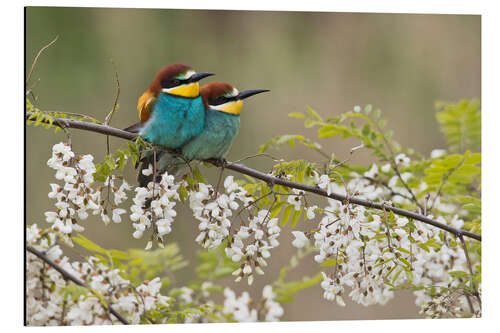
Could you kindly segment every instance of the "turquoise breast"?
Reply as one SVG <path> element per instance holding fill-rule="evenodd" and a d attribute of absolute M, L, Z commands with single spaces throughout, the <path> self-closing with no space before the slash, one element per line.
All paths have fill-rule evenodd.
<path fill-rule="evenodd" d="M 206 114 L 205 127 L 201 133 L 186 144 L 182 149 L 183 156 L 188 160 L 204 160 L 212 158 L 221 158 L 227 153 L 239 130 L 240 122 L 240 116 L 209 109 Z"/>
<path fill-rule="evenodd" d="M 179 148 L 195 136 L 201 133 L 205 124 L 205 108 L 201 97 L 193 98 L 188 98 L 161 93 L 149 119 L 144 125 L 139 134 L 148 142 L 171 149 L 175 149 Z"/>

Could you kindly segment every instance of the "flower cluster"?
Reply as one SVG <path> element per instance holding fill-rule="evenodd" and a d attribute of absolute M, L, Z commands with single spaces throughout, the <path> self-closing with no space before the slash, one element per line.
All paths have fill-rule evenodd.
<path fill-rule="evenodd" d="M 256 304 L 260 307 L 258 308 L 253 308 L 251 307 L 257 303 L 254 303 L 247 292 L 244 292 L 237 298 L 235 292 L 228 288 L 224 289 L 224 298 L 225 296 L 223 311 L 224 314 L 231 314 L 233 319 L 239 322 L 254 322 L 260 319 L 266 321 L 278 321 L 280 317 L 284 315 L 284 311 L 279 303 L 275 301 L 275 297 L 271 285 L 266 285 L 263 289 L 261 302 Z"/>
<path fill-rule="evenodd" d="M 345 306 L 343 297 L 346 287 L 350 288 L 349 296 L 354 302 L 365 305 L 384 304 L 394 296 L 391 286 L 409 282 L 417 286 L 433 285 L 438 286 L 456 287 L 457 281 L 450 278 L 449 271 L 467 271 L 466 260 L 463 250 L 458 246 L 436 245 L 442 243 L 439 229 L 417 221 L 410 222 L 407 218 L 395 216 L 389 221 L 388 212 L 374 213 L 361 206 L 353 205 L 347 201 L 343 203 L 328 199 L 329 205 L 323 209 L 323 216 L 314 232 L 309 234 L 319 252 L 314 258 L 316 262 L 333 267 L 329 273 L 323 273 L 322 289 L 324 298 Z M 376 186 L 369 180 L 378 178 L 379 168 L 374 164 L 362 177 L 353 175 L 352 179 L 342 186 L 336 184 L 335 180 L 326 175 L 314 175 L 318 186 L 328 191 L 344 194 L 348 197 L 357 196 L 372 200 L 397 197 L 385 189 Z M 293 245 L 299 249 L 309 244 L 308 237 L 302 232 L 295 231 Z M 417 305 L 424 306 L 432 299 L 427 291 L 422 289 L 415 291 Z M 464 222 L 455 215 L 450 222 L 441 217 L 437 219 L 460 229 Z M 388 185 L 399 193 L 405 194 L 406 188 L 397 188 L 395 175 Z M 409 164 L 409 160 L 406 156 L 398 155 L 396 163 L 403 165 Z M 402 173 L 403 180 L 407 181 L 411 174 Z M 389 172 L 383 166 L 382 172 Z"/>
<path fill-rule="evenodd" d="M 62 250 L 56 243 L 57 237 L 55 232 L 41 231 L 35 223 L 27 228 L 27 243 L 40 251 L 44 252 L 48 258 L 74 277 L 87 284 L 89 288 L 79 287 L 70 282 L 66 281 L 60 273 L 31 253 L 28 253 L 26 272 L 27 278 L 26 293 L 27 321 L 28 325 L 82 325 L 119 323 L 118 319 L 113 316 L 103 304 L 103 300 L 109 303 L 129 321 L 136 324 L 140 322 L 144 315 L 149 311 L 169 307 L 170 298 L 160 294 L 161 282 L 159 278 L 144 282 L 137 287 L 121 277 L 122 272 L 118 269 L 110 267 L 94 256 L 83 262 L 71 262 L 68 257 L 64 256 Z"/>
<path fill-rule="evenodd" d="M 49 211 L 45 213 L 46 221 L 51 224 L 54 230 L 68 235 L 75 231 L 79 232 L 84 230 L 83 226 L 78 224 L 75 216 L 78 216 L 80 220 L 85 220 L 88 216 L 88 210 L 95 211 L 99 209 L 99 198 L 91 187 L 95 170 L 92 155 L 87 155 L 76 158 L 69 145 L 64 143 L 60 143 L 53 146 L 52 153 L 52 157 L 47 161 L 47 165 L 56 171 L 55 178 L 64 182 L 64 185 L 54 184 L 50 184 L 51 190 L 48 195 L 48 197 L 56 200 L 55 206 L 57 211 Z"/>
<path fill-rule="evenodd" d="M 303 210 L 305 220 L 313 220 L 318 216 L 317 224 L 307 232 L 293 231 L 293 247 L 315 251 L 314 261 L 326 268 L 320 285 L 324 299 L 345 307 L 346 293 L 353 302 L 364 305 L 384 304 L 394 297 L 394 286 L 411 285 L 423 315 L 430 317 L 458 316 L 470 312 L 471 303 L 462 281 L 449 272 L 467 275 L 470 268 L 477 269 L 477 261 L 470 264 L 459 243 L 437 228 L 399 216 L 385 210 L 379 211 L 350 203 L 351 198 L 357 197 L 390 205 L 414 205 L 415 196 L 422 197 L 428 185 L 408 171 L 411 159 L 402 153 L 383 166 L 373 164 L 364 172 L 321 174 L 313 170 L 312 179 L 317 186 L 327 192 L 345 195 L 346 200 L 341 202 L 328 198 L 326 207 L 308 206 L 305 191 L 294 189 L 279 194 L 273 185 L 269 192 L 256 199 L 230 176 L 224 178 L 222 194 L 211 185 L 183 180 L 176 183 L 174 177 L 166 173 L 143 187 L 136 187 L 130 214 L 134 229 L 133 237 L 140 238 L 149 230 L 153 233 L 145 248 L 150 249 L 155 240 L 162 246 L 164 236 L 171 232 L 172 224 L 177 214 L 175 208 L 177 201 L 186 194 L 200 232 L 194 240 L 204 248 L 224 247 L 225 256 L 238 265 L 232 273 L 238 282 L 246 278 L 249 285 L 253 283 L 255 273 L 263 274 L 272 249 L 278 247 L 281 230 L 274 203 L 287 204 L 288 216 L 293 213 L 293 226 Z M 126 199 L 131 187 L 122 177 L 108 175 L 101 187 L 93 188 L 96 168 L 91 155 L 76 156 L 67 143 L 55 144 L 47 165 L 56 171 L 55 178 L 61 182 L 50 184 L 49 198 L 55 199 L 55 209 L 44 214 L 52 229 L 43 231 L 34 224 L 27 229 L 27 241 L 68 272 L 84 282 L 89 288 L 76 287 L 53 268 L 30 253 L 27 257 L 27 294 L 28 324 L 33 325 L 77 325 L 118 323 L 105 306 L 109 303 L 132 323 L 147 322 L 148 313 L 159 313 L 175 306 L 174 299 L 160 294 L 162 283 L 158 277 L 134 287 L 115 266 L 107 264 L 106 259 L 93 257 L 81 262 L 71 262 L 63 253 L 56 240 L 69 241 L 72 233 L 84 231 L 78 220 L 86 220 L 90 213 L 100 216 L 104 223 L 120 223 L 126 210 L 119 207 Z M 229 287 L 224 290 L 225 298 L 221 315 L 239 321 L 277 321 L 283 314 L 283 308 L 275 299 L 272 286 L 264 287 L 261 301 L 255 304 L 246 291 L 238 297 Z M 189 322 L 210 320 L 204 314 L 217 308 L 209 298 L 213 285 L 209 281 L 193 288 L 181 287 L 177 301 L 179 306 L 200 306 L 200 311 L 185 312 L 184 321 Z M 432 212 L 444 215 L 428 217 L 460 229 L 464 222 L 458 205 L 445 202 L 434 192 Z M 142 173 L 149 175 L 153 173 L 152 165 Z M 432 152 L 433 158 L 438 158 L 442 152 Z M 273 195 L 275 200 L 269 205 L 268 195 Z M 284 175 L 288 180 L 293 175 Z"/>
<path fill-rule="evenodd" d="M 328 194 L 332 193 L 336 193 L 345 195 L 350 194 L 365 199 L 375 201 L 386 197 L 390 195 L 390 191 L 384 187 L 380 185 L 377 181 L 379 177 L 379 167 L 374 163 L 371 168 L 366 172 L 363 175 L 353 172 L 349 175 L 353 178 L 345 184 L 340 185 L 337 183 L 335 178 L 332 178 L 327 175 L 323 175 L 319 176 L 315 171 L 314 175 L 314 179 L 318 187 L 324 189 Z"/>
<path fill-rule="evenodd" d="M 179 197 L 178 190 L 180 184 L 175 184 L 173 176 L 165 172 L 158 183 L 152 181 L 145 187 L 135 187 L 136 196 L 133 199 L 134 204 L 130 208 L 131 212 L 130 219 L 134 222 L 133 226 L 135 230 L 133 234 L 133 238 L 141 238 L 146 229 L 153 228 L 153 233 L 156 237 L 157 241 L 161 244 L 163 243 L 162 237 L 171 232 L 171 225 L 176 215 L 174 208 Z M 147 248 L 151 248 L 152 242 L 151 239 L 148 243 Z"/>
<path fill-rule="evenodd" d="M 100 215 L 103 222 L 107 225 L 112 221 L 115 223 L 121 223 L 122 220 L 121 215 L 127 212 L 124 209 L 117 206 L 121 204 L 127 199 L 126 191 L 131 191 L 131 186 L 126 182 L 122 176 L 111 175 L 106 178 L 103 184 L 103 186 L 96 189 L 96 195 L 100 200 L 100 208 L 92 213 L 95 215 Z M 113 203 L 111 206 L 111 219 L 109 216 L 109 210 L 107 206 L 110 200 L 109 196 L 112 192 L 113 196 Z M 107 191 L 106 197 L 102 194 L 105 188 Z M 121 182 L 121 185 L 117 185 Z"/>
<path fill-rule="evenodd" d="M 149 281 L 145 281 L 136 288 L 122 294 L 115 295 L 116 303 L 116 308 L 130 314 L 131 322 L 136 323 L 140 322 L 142 315 L 149 311 L 169 307 L 171 298 L 167 296 L 161 295 L 160 291 L 162 284 L 159 277 L 157 277 Z"/>
<path fill-rule="evenodd" d="M 189 204 L 195 218 L 200 222 L 198 227 L 201 233 L 196 237 L 196 242 L 205 248 L 211 248 L 219 246 L 229 235 L 229 230 L 232 222 L 228 219 L 232 216 L 234 210 L 239 207 L 237 200 L 240 193 L 235 192 L 235 189 L 229 185 L 227 179 L 224 184 L 225 188 L 228 189 L 228 194 L 224 193 L 218 193 L 214 199 L 215 192 L 212 186 L 201 183 L 197 184 L 197 191 L 193 190 L 189 192 Z"/>
<path fill-rule="evenodd" d="M 248 292 L 243 292 L 241 296 L 237 297 L 236 296 L 235 292 L 228 288 L 224 289 L 224 298 L 225 296 L 223 312 L 225 314 L 231 314 L 234 319 L 239 322 L 255 322 L 258 318 L 257 314 L 257 310 L 250 307 L 251 299 Z"/>
<path fill-rule="evenodd" d="M 481 317 L 481 308 L 477 302 L 475 297 L 470 296 L 468 301 L 464 295 L 464 291 L 457 289 L 452 289 L 444 294 L 439 294 L 422 305 L 419 313 L 428 318 L 456 318 L 471 314 L 470 310 L 473 306 L 472 316 L 477 317 Z M 470 301 L 470 305 L 467 303 Z"/>
<path fill-rule="evenodd" d="M 227 176 L 224 182 L 225 193 L 215 193 L 211 185 L 201 183 L 197 184 L 197 190 L 189 191 L 189 202 L 195 218 L 199 221 L 200 234 L 196 237 L 196 241 L 205 248 L 218 247 L 224 240 L 229 240 L 225 250 L 226 256 L 236 262 L 241 262 L 240 267 L 232 273 L 237 276 L 236 282 L 247 276 L 249 285 L 253 283 L 253 269 L 259 274 L 263 274 L 262 267 L 267 266 L 266 258 L 270 257 L 269 250 L 279 245 L 278 238 L 280 231 L 277 218 L 269 218 L 270 213 L 269 209 L 262 209 L 255 215 L 249 215 L 248 224 L 243 220 L 238 229 L 234 228 L 230 220 L 234 211 L 243 205 L 242 210 L 251 207 L 255 200 L 246 190 L 235 182 L 233 176 Z M 241 210 L 237 215 L 241 217 Z"/>
<path fill-rule="evenodd" d="M 265 317 L 265 321 L 279 321 L 279 319 L 284 313 L 283 309 L 279 303 L 275 301 L 275 295 L 270 285 L 266 285 L 263 289 L 263 298 L 264 304 L 263 309 L 263 313 Z"/>
<path fill-rule="evenodd" d="M 259 274 L 264 274 L 262 267 L 267 266 L 266 259 L 270 257 L 270 250 L 280 245 L 277 239 L 280 233 L 280 229 L 277 218 L 269 218 L 270 210 L 264 209 L 258 212 L 256 216 L 250 216 L 248 225 L 241 225 L 238 231 L 234 234 L 225 250 L 226 255 L 235 262 L 241 262 L 240 267 L 232 273 L 237 276 L 236 281 L 240 281 L 243 277 L 247 277 L 249 286 L 253 283 L 253 269 Z"/>
<path fill-rule="evenodd" d="M 317 263 L 330 262 L 334 270 L 329 274 L 323 274 L 323 281 L 321 285 L 324 291 L 324 298 L 331 301 L 335 300 L 340 305 L 345 305 L 342 297 L 345 285 L 351 288 L 350 297 L 356 302 L 364 305 L 377 304 L 384 304 L 392 297 L 392 293 L 384 282 L 383 274 L 389 265 L 377 265 L 380 256 L 386 243 L 375 240 L 368 240 L 382 227 L 379 215 L 370 222 L 364 207 L 347 204 L 343 204 L 333 200 L 329 200 L 330 205 L 325 208 L 324 215 L 319 224 L 317 230 L 314 234 L 314 243 L 320 252 L 313 258 Z"/>
<path fill-rule="evenodd" d="M 53 230 L 69 235 L 74 231 L 81 232 L 85 228 L 78 223 L 78 219 L 83 220 L 87 219 L 89 215 L 89 210 L 94 215 L 100 215 L 103 222 L 107 225 L 112 220 L 116 223 L 121 222 L 121 216 L 126 210 L 116 207 L 127 199 L 126 191 L 130 190 L 130 185 L 120 177 L 121 185 L 117 188 L 118 177 L 113 175 L 107 178 L 103 186 L 114 193 L 114 204 L 111 208 L 111 219 L 109 216 L 107 208 L 107 201 L 103 200 L 102 195 L 102 186 L 95 190 L 92 186 L 94 182 L 94 174 L 96 170 L 92 155 L 76 156 L 69 145 L 65 143 L 59 143 L 53 146 L 51 158 L 47 161 L 47 165 L 56 171 L 55 178 L 65 183 L 61 185 L 54 183 L 50 184 L 51 190 L 48 195 L 51 199 L 56 199 L 55 207 L 57 211 L 49 211 L 45 213 L 46 221 L 51 224 Z"/>
<path fill-rule="evenodd" d="M 453 279 L 449 272 L 452 271 L 468 271 L 467 261 L 463 250 L 459 245 L 451 246 L 447 246 L 447 240 L 444 245 L 434 248 L 433 250 L 425 251 L 420 248 L 414 249 L 415 257 L 413 264 L 413 275 L 414 283 L 421 286 L 432 285 L 438 288 L 447 288 L 456 289 L 460 283 L 459 279 Z M 437 244 L 440 239 L 440 234 L 436 229 L 419 222 L 415 222 L 419 231 L 417 237 L 417 241 L 433 241 L 433 244 Z M 433 298 L 425 289 L 414 291 L 416 298 L 415 302 L 425 313 L 425 308 L 433 302 Z M 455 310 L 459 306 L 462 312 L 467 312 L 468 307 L 466 299 L 462 292 L 461 297 L 454 294 L 453 299 L 457 298 L 458 300 L 452 302 Z M 407 235 L 403 240 L 406 244 L 410 243 Z M 432 317 L 434 315 L 427 314 Z M 458 219 L 455 216 L 454 220 Z"/>

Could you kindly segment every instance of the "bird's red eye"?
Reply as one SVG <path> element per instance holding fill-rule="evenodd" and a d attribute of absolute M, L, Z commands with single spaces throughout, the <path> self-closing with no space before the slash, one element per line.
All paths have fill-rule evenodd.
<path fill-rule="evenodd" d="M 172 84 L 175 85 L 179 85 L 180 84 L 180 80 L 176 79 L 174 79 L 173 81 L 172 79 Z"/>

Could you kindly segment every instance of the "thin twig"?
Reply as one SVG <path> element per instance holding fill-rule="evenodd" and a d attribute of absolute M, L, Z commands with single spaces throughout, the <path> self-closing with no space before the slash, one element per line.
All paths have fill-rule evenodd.
<path fill-rule="evenodd" d="M 162 240 L 159 235 L 157 224 L 157 220 L 155 212 L 153 208 L 152 201 L 155 200 L 155 191 L 157 183 L 157 156 L 156 149 L 157 148 L 153 147 L 153 183 L 152 196 L 152 200 L 150 203 L 150 206 L 151 220 L 153 224 L 153 231 L 154 237 L 159 244 L 162 244 Z"/>
<path fill-rule="evenodd" d="M 280 162 L 284 161 L 283 159 L 279 158 L 277 158 L 269 154 L 265 153 L 260 153 L 256 154 L 244 157 L 233 162 L 231 163 L 238 163 L 252 158 L 259 157 L 267 157 L 274 161 L 275 162 Z"/>
<path fill-rule="evenodd" d="M 343 202 L 349 200 L 351 204 L 355 204 L 374 209 L 383 210 L 383 206 L 388 210 L 398 215 L 407 217 L 436 227 L 449 232 L 457 236 L 462 235 L 481 241 L 481 235 L 464 230 L 455 228 L 414 212 L 391 206 L 385 205 L 364 199 L 352 197 L 336 193 L 331 193 L 328 195 L 326 191 L 316 186 L 303 184 L 270 175 L 248 167 L 243 164 L 233 163 L 228 162 L 225 166 L 226 168 L 249 176 L 264 181 L 269 184 L 280 185 L 290 188 L 294 188 Z M 65 119 L 65 122 L 68 127 L 109 135 L 129 140 L 136 138 L 137 134 L 132 133 L 111 127 L 97 124 Z M 217 167 L 221 166 L 219 160 L 209 160 L 207 161 Z M 43 120 L 41 122 L 49 123 Z M 30 115 L 28 112 L 27 117 Z"/>
<path fill-rule="evenodd" d="M 448 170 L 442 178 L 441 183 L 436 194 L 430 207 L 429 210 L 430 211 L 433 209 L 436 203 L 438 198 L 440 197 L 442 190 L 448 179 L 458 168 L 462 166 L 465 160 L 465 156 L 455 167 L 450 170 Z"/>
<path fill-rule="evenodd" d="M 390 231 L 389 226 L 387 221 L 388 219 L 387 214 L 387 210 L 385 209 L 385 205 L 383 205 L 382 208 L 383 208 L 384 216 L 384 222 L 386 230 L 386 235 L 388 242 L 388 246 L 390 250 L 393 247 L 391 246 Z"/>
<path fill-rule="evenodd" d="M 40 82 L 42 80 L 38 79 L 27 89 L 26 94 L 26 96 L 31 95 L 35 104 L 38 100 L 38 96 L 36 96 L 33 92 L 33 91 Z"/>
<path fill-rule="evenodd" d="M 45 110 L 44 109 L 43 113 L 61 114 L 78 117 L 82 118 L 78 120 L 89 120 L 98 124 L 104 124 L 99 120 L 94 118 L 87 115 L 81 114 L 80 113 L 68 112 Z"/>
<path fill-rule="evenodd" d="M 104 123 L 105 126 L 109 126 L 112 117 L 116 109 L 118 100 L 120 93 L 120 85 L 118 77 L 118 74 L 115 66 L 115 73 L 117 84 L 117 91 L 112 109 L 106 117 Z M 108 181 L 107 192 L 107 198 L 106 203 L 104 209 L 104 213 L 106 213 L 106 209 L 110 201 L 111 183 L 111 176 Z M 107 135 L 106 138 L 106 156 L 110 155 L 110 144 L 109 135 Z M 114 66 L 114 63 L 111 59 L 111 61 Z"/>
<path fill-rule="evenodd" d="M 342 161 L 336 163 L 334 166 L 330 167 L 330 170 L 332 170 L 340 166 L 342 166 L 346 163 L 351 160 L 354 153 L 356 151 L 363 148 L 365 144 L 361 144 L 361 145 L 351 148 L 350 151 L 349 157 L 348 157 Z M 329 170 L 328 174 L 330 172 Z"/>
<path fill-rule="evenodd" d="M 401 174 L 397 166 L 396 162 L 392 161 L 391 164 L 393 169 L 403 185 L 410 194 L 412 198 L 415 203 L 420 209 L 422 211 L 423 211 L 423 207 L 421 205 L 413 192 L 409 187 L 407 183 L 403 179 Z"/>
<path fill-rule="evenodd" d="M 236 216 L 240 216 L 242 212 L 249 208 L 250 206 L 254 206 L 256 203 L 274 193 L 272 190 L 266 194 L 263 195 L 259 197 L 253 201 L 250 202 L 246 205 L 238 212 Z M 258 206 L 255 207 L 258 208 Z"/>
<path fill-rule="evenodd" d="M 104 125 L 110 126 L 109 125 L 114 114 L 117 109 L 118 101 L 120 94 L 120 83 L 118 73 L 116 69 L 116 66 L 113 60 L 111 60 L 112 63 L 115 69 L 115 75 L 117 86 L 117 90 L 112 110 L 111 110 L 107 116 L 106 116 Z"/>
<path fill-rule="evenodd" d="M 223 173 L 225 168 L 224 167 L 224 163 L 221 164 L 223 164 L 221 168 L 220 167 L 220 171 L 217 184 L 215 192 L 215 196 L 218 197 L 220 184 L 221 182 Z"/>
<path fill-rule="evenodd" d="M 378 123 L 374 121 L 373 122 L 379 131 L 382 135 L 383 140 L 385 143 L 390 153 L 391 157 L 391 166 L 400 180 L 403 185 L 410 194 L 412 198 L 415 203 L 420 209 L 420 211 L 423 211 L 423 207 L 421 205 L 413 192 L 409 187 L 407 183 L 403 179 L 396 162 L 395 161 L 395 154 L 389 141 L 383 133 L 382 129 Z"/>
<path fill-rule="evenodd" d="M 427 193 L 424 198 L 424 204 L 423 215 L 426 216 L 427 216 L 428 207 L 428 203 L 430 196 L 430 195 L 431 194 Z"/>
<path fill-rule="evenodd" d="M 46 256 L 46 254 L 40 251 L 29 245 L 26 248 L 27 251 L 35 255 L 46 263 L 52 267 L 62 275 L 65 280 L 69 280 L 78 285 L 86 288 L 91 289 L 87 284 L 68 272 L 60 266 Z M 129 323 L 122 315 L 112 308 L 108 302 L 107 307 L 110 313 L 114 315 L 120 322 L 126 325 L 129 325 Z"/>
<path fill-rule="evenodd" d="M 399 196 L 405 199 L 412 201 L 413 199 L 410 197 L 400 193 L 394 191 L 388 184 L 384 182 L 370 177 L 364 176 L 363 175 L 363 179 L 365 179 L 375 184 L 380 185 L 384 187 L 388 190 L 390 191 L 391 196 Z"/>
<path fill-rule="evenodd" d="M 46 45 L 41 49 L 40 50 L 35 57 L 29 73 L 26 80 L 26 85 L 28 85 L 37 62 L 40 55 L 47 49 L 52 45 L 58 40 L 59 36 L 57 35 L 51 42 Z"/>
<path fill-rule="evenodd" d="M 461 242 L 461 243 L 466 259 L 470 275 L 471 275 L 471 285 L 474 291 L 474 296 L 476 296 L 479 302 L 479 306 L 481 307 L 481 299 L 478 292 L 476 284 L 473 281 L 473 271 L 472 266 L 467 248 L 466 243 L 464 239 L 462 234 L 458 235 L 458 236 Z M 472 307 L 472 311 L 473 313 L 473 309 Z"/>

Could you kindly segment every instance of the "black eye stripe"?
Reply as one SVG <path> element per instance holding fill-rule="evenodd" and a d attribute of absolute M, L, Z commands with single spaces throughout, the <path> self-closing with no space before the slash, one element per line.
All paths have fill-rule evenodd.
<path fill-rule="evenodd" d="M 218 96 L 217 98 L 209 100 L 209 105 L 219 105 L 232 101 L 236 100 L 237 96 L 231 97 L 222 96 Z"/>
<path fill-rule="evenodd" d="M 172 88 L 183 84 L 187 82 L 188 82 L 188 80 L 172 79 L 170 80 L 162 80 L 161 83 L 161 87 L 164 88 Z"/>

